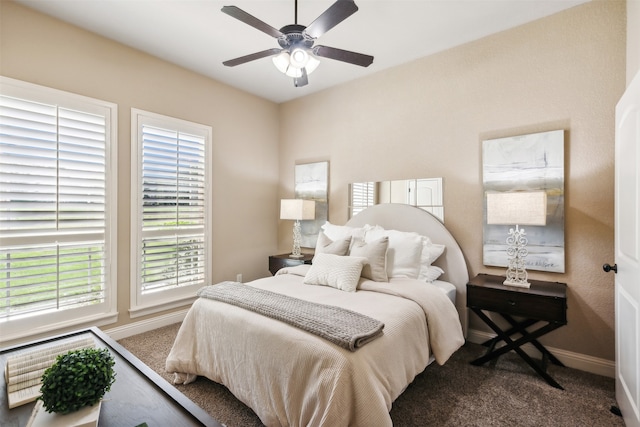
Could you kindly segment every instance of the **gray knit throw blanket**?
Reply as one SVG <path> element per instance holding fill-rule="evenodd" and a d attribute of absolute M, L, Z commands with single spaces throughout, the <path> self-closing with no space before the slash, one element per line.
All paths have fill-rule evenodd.
<path fill-rule="evenodd" d="M 315 303 L 257 288 L 237 282 L 226 281 L 218 284 L 204 287 L 197 292 L 198 296 L 234 305 L 286 323 L 319 336 L 348 350 L 353 351 L 381 335 L 384 326 L 382 322 L 361 314 L 343 308 Z"/>

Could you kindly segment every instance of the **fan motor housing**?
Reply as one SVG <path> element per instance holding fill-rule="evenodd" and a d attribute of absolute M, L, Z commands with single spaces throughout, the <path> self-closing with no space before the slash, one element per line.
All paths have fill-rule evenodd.
<path fill-rule="evenodd" d="M 305 36 L 303 32 L 306 28 L 305 26 L 296 24 L 291 24 L 283 27 L 279 31 L 286 36 L 278 39 L 278 44 L 283 48 L 287 48 L 291 46 L 295 45 L 306 48 L 310 48 L 313 46 L 314 40 L 308 36 Z"/>

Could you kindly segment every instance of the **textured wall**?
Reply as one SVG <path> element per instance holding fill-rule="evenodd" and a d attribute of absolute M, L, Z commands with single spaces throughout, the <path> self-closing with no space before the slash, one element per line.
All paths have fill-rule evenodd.
<path fill-rule="evenodd" d="M 610 360 L 614 360 L 614 323 L 613 276 L 602 272 L 602 263 L 613 261 L 614 107 L 625 88 L 625 3 L 618 1 L 594 1 L 546 18 L 326 91 L 284 104 L 281 108 L 281 196 L 292 195 L 294 164 L 319 160 L 330 160 L 330 221 L 343 224 L 347 218 L 347 186 L 349 182 L 440 176 L 444 178 L 445 222 L 463 249 L 472 275 L 482 272 L 502 274 L 504 270 L 482 266 L 482 140 L 557 129 L 565 129 L 566 251 L 566 274 L 531 272 L 531 278 L 566 282 L 568 286 L 568 325 L 542 340 L 556 348 Z M 280 248 L 288 247 L 290 229 L 280 226 Z M 487 330 L 478 319 L 472 319 L 471 328 Z"/>
<path fill-rule="evenodd" d="M 278 167 L 278 106 L 135 50 L 10 2 L 2 1 L 0 23 L 0 74 L 9 77 L 116 103 L 118 107 L 118 145 L 119 167 L 118 200 L 118 298 L 119 322 L 111 327 L 128 323 L 130 262 L 130 108 L 136 108 L 208 125 L 213 128 L 213 192 L 215 199 L 213 210 L 213 281 L 235 280 L 237 273 L 243 273 L 246 281 L 267 275 L 267 256 L 276 250 Z M 249 118 L 252 126 L 246 126 Z"/>
<path fill-rule="evenodd" d="M 339 224 L 347 220 L 347 183 L 356 181 L 443 176 L 445 189 L 445 221 L 464 250 L 471 273 L 503 271 L 482 266 L 481 229 L 482 213 L 481 140 L 555 129 L 565 129 L 566 217 L 567 274 L 532 273 L 532 277 L 569 283 L 569 324 L 543 340 L 556 348 L 614 360 L 613 277 L 602 272 L 601 265 L 613 259 L 613 172 L 614 106 L 625 88 L 625 74 L 638 70 L 638 53 L 632 50 L 625 64 L 625 51 L 638 47 L 638 2 L 629 2 L 629 38 L 625 44 L 627 21 L 625 1 L 592 1 L 568 11 L 280 106 L 259 99 L 7 1 L 0 2 L 0 74 L 117 103 L 119 108 L 119 273 L 119 324 L 128 323 L 129 273 L 129 108 L 134 107 L 211 125 L 214 131 L 214 220 L 214 280 L 229 280 L 242 271 L 246 280 L 266 275 L 266 257 L 278 246 L 283 252 L 290 248 L 291 223 L 282 221 L 276 237 L 278 198 L 293 196 L 293 164 L 322 160 L 330 160 L 330 220 Z M 471 327 L 483 328 L 476 320 Z"/>
<path fill-rule="evenodd" d="M 627 6 L 627 75 L 627 86 L 636 74 L 640 72 L 640 1 L 636 0 L 629 0 L 626 2 Z"/>

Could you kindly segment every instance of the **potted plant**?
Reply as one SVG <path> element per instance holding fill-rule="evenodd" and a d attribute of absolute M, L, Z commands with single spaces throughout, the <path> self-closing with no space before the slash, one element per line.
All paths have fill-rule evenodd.
<path fill-rule="evenodd" d="M 100 402 L 105 393 L 109 391 L 115 380 L 114 359 L 106 348 L 86 348 L 78 350 L 74 350 L 59 356 L 51 367 L 46 370 L 42 376 L 41 395 L 40 399 L 46 411 L 50 413 L 65 414 L 71 413 L 87 406 L 92 406 Z"/>

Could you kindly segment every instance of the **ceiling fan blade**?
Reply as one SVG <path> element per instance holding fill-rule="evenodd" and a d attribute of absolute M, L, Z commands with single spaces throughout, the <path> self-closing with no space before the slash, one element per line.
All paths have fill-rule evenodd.
<path fill-rule="evenodd" d="M 357 5 L 351 0 L 338 0 L 326 10 L 302 32 L 314 39 L 319 37 L 337 25 L 357 11 L 358 9 Z"/>
<path fill-rule="evenodd" d="M 373 56 L 363 54 L 326 46 L 315 46 L 312 50 L 315 55 L 353 64 L 356 65 L 367 67 L 373 62 L 374 58 Z"/>
<path fill-rule="evenodd" d="M 223 6 L 221 10 L 222 12 L 227 14 L 273 37 L 278 38 L 285 35 L 278 30 L 269 25 L 239 8 L 235 6 Z"/>
<path fill-rule="evenodd" d="M 308 84 L 308 76 L 306 70 L 306 68 L 302 68 L 302 73 L 301 77 L 295 78 L 294 79 L 294 86 L 296 87 L 300 87 L 304 86 Z"/>
<path fill-rule="evenodd" d="M 223 62 L 223 65 L 231 67 L 246 63 L 255 60 L 274 55 L 280 53 L 282 49 L 275 48 L 271 48 L 273 49 L 269 49 L 251 54 L 229 60 Z"/>

